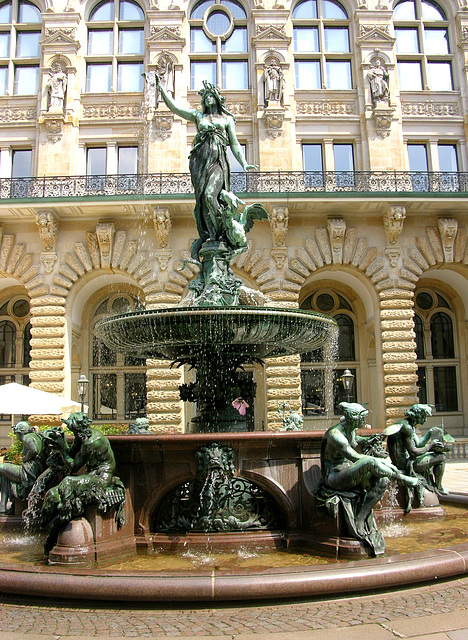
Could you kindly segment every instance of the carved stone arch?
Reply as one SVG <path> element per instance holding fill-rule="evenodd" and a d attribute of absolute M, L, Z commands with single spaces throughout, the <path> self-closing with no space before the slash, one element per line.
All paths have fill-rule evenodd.
<path fill-rule="evenodd" d="M 273 59 L 278 62 L 279 66 L 286 64 L 286 60 L 284 55 L 279 51 L 272 48 L 262 55 L 261 62 L 266 65 L 269 65 Z"/>
<path fill-rule="evenodd" d="M 378 59 L 385 67 L 392 68 L 395 66 L 390 56 L 386 52 L 379 49 L 375 49 L 370 53 L 369 53 L 366 60 L 367 64 L 373 66 L 376 62 Z"/>
<path fill-rule="evenodd" d="M 66 71 L 68 68 L 72 67 L 72 63 L 70 58 L 61 53 L 57 53 L 50 58 L 49 62 L 49 66 L 52 71 L 55 65 L 59 65 L 62 71 Z"/>
<path fill-rule="evenodd" d="M 16 236 L 12 234 L 3 234 L 3 227 L 0 226 L 0 273 L 7 277 L 10 276 L 18 280 L 26 289 L 30 297 L 47 294 L 48 288 L 44 281 L 39 264 L 35 260 L 34 253 L 27 253 L 26 244 L 16 241 Z"/>

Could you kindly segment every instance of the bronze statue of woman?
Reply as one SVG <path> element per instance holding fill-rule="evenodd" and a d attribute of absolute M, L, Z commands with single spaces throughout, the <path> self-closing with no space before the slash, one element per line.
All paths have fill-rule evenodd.
<path fill-rule="evenodd" d="M 159 89 L 165 103 L 172 112 L 181 117 L 196 124 L 197 132 L 189 158 L 189 167 L 196 200 L 194 215 L 200 239 L 192 245 L 192 258 L 198 259 L 200 247 L 206 241 L 215 242 L 226 238 L 226 210 L 237 209 L 241 201 L 232 193 L 230 184 L 231 172 L 227 151 L 229 146 L 234 156 L 244 170 L 259 168 L 257 166 L 248 164 L 238 141 L 235 130 L 235 118 L 224 106 L 225 99 L 214 85 L 204 81 L 200 91 L 202 110 L 183 108 L 176 103 L 159 83 Z"/>

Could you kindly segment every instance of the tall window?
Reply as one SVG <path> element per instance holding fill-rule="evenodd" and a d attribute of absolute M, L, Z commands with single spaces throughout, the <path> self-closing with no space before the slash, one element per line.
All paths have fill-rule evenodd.
<path fill-rule="evenodd" d="M 293 39 L 295 55 L 295 76 L 297 89 L 352 89 L 352 81 L 349 28 L 349 20 L 346 11 L 342 5 L 332 0 L 303 0 L 295 6 L 293 13 Z"/>
<path fill-rule="evenodd" d="M 42 21 L 40 10 L 31 2 L 14 0 L 0 3 L 0 95 L 37 95 L 38 89 L 40 54 L 41 25 Z"/>
<path fill-rule="evenodd" d="M 348 143 L 333 143 L 333 167 L 325 167 L 325 170 L 336 172 L 335 178 L 337 186 L 344 187 L 352 187 L 354 184 L 354 158 L 353 145 Z M 324 177 L 322 173 L 324 169 L 324 152 L 322 144 L 302 144 L 303 162 L 303 167 L 305 172 L 311 172 L 305 178 L 305 183 L 308 188 L 323 187 L 324 181 Z M 331 176 L 328 176 L 327 184 L 332 188 Z"/>
<path fill-rule="evenodd" d="M 301 375 L 303 412 L 305 416 L 332 416 L 339 413 L 338 408 L 339 403 L 343 401 L 356 401 L 356 385 L 359 366 L 356 360 L 355 327 L 355 315 L 349 302 L 342 296 L 332 291 L 326 290 L 321 290 L 308 297 L 301 305 L 301 309 L 310 309 L 331 315 L 337 322 L 339 331 L 337 345 L 328 345 L 316 351 L 305 354 L 301 357 Z M 350 370 L 354 377 L 354 383 L 350 392 L 346 391 L 343 384 L 342 376 L 346 368 Z"/>
<path fill-rule="evenodd" d="M 143 90 L 143 77 L 144 31 L 144 13 L 140 6 L 131 0 L 105 0 L 95 6 L 90 15 L 88 23 L 87 60 L 87 72 L 86 91 L 90 93 L 97 93 L 114 91 L 125 92 L 138 92 Z"/>
<path fill-rule="evenodd" d="M 27 386 L 30 382 L 29 375 L 31 328 L 30 321 L 30 305 L 28 300 L 21 296 L 16 296 L 6 301 L 0 302 L 0 385 L 16 382 Z M 0 413 L 0 420 L 11 420 L 10 416 Z"/>
<path fill-rule="evenodd" d="M 131 356 L 124 356 L 108 349 L 104 343 L 91 332 L 91 356 L 89 365 L 92 384 L 92 393 L 91 404 L 93 413 L 92 417 L 96 420 L 130 420 L 146 414 L 146 360 Z M 135 310 L 141 308 L 141 304 L 130 295 L 119 293 L 108 297 L 98 305 L 93 319 L 92 326 L 104 316 Z"/>
<path fill-rule="evenodd" d="M 247 15 L 242 5 L 236 0 L 202 0 L 193 7 L 190 15 L 191 89 L 198 90 L 202 87 L 203 80 L 220 86 L 225 90 L 243 90 L 249 88 L 248 53 L 248 38 Z"/>
<path fill-rule="evenodd" d="M 434 404 L 437 412 L 449 412 L 458 411 L 458 395 L 457 384 L 459 364 L 456 348 L 454 326 L 455 318 L 449 303 L 445 297 L 432 290 L 421 290 L 416 292 L 415 303 L 415 334 L 418 371 L 419 402 Z"/>
<path fill-rule="evenodd" d="M 446 15 L 440 6 L 434 2 L 426 0 L 404 0 L 397 4 L 394 10 L 394 18 L 399 85 L 402 91 L 411 91 L 427 89 L 434 91 L 451 91 L 453 87 L 452 67 L 453 49 L 450 42 L 449 33 L 449 22 Z"/>
<path fill-rule="evenodd" d="M 430 190 L 459 191 L 458 160 L 457 148 L 455 144 L 441 143 L 437 144 L 437 158 L 432 157 L 430 162 L 427 145 L 422 143 L 408 143 L 407 147 L 408 151 L 409 166 L 412 176 L 413 189 L 419 191 L 425 191 Z M 433 171 L 438 162 L 439 171 L 434 175 L 428 176 L 428 171 Z"/>

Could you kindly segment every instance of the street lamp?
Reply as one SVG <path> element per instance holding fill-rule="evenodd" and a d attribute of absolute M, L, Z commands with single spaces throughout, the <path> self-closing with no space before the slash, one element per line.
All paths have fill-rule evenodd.
<path fill-rule="evenodd" d="M 341 377 L 341 378 L 345 392 L 346 390 L 348 404 L 350 402 L 351 396 L 351 392 L 352 390 L 355 377 L 349 369 L 346 369 L 343 373 Z"/>
<path fill-rule="evenodd" d="M 80 398 L 81 402 L 81 412 L 85 413 L 84 412 L 84 400 L 88 389 L 89 381 L 84 374 L 81 374 L 79 379 L 78 380 L 77 384 L 78 390 L 78 394 Z"/>

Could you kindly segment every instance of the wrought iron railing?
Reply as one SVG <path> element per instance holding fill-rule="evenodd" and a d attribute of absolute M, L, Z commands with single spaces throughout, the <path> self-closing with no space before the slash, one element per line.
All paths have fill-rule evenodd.
<path fill-rule="evenodd" d="M 371 193 L 375 194 L 408 193 L 424 194 L 439 193 L 468 193 L 468 173 L 450 172 L 370 171 L 342 172 L 294 172 L 286 171 L 270 172 L 254 171 L 247 173 L 233 173 L 231 185 L 233 191 L 244 194 L 271 193 L 319 194 L 324 193 Z M 189 174 L 166 173 L 154 173 L 152 174 L 55 177 L 37 177 L 0 179 L 0 199 L 71 198 L 113 196 L 168 196 L 189 195 L 194 192 Z"/>

